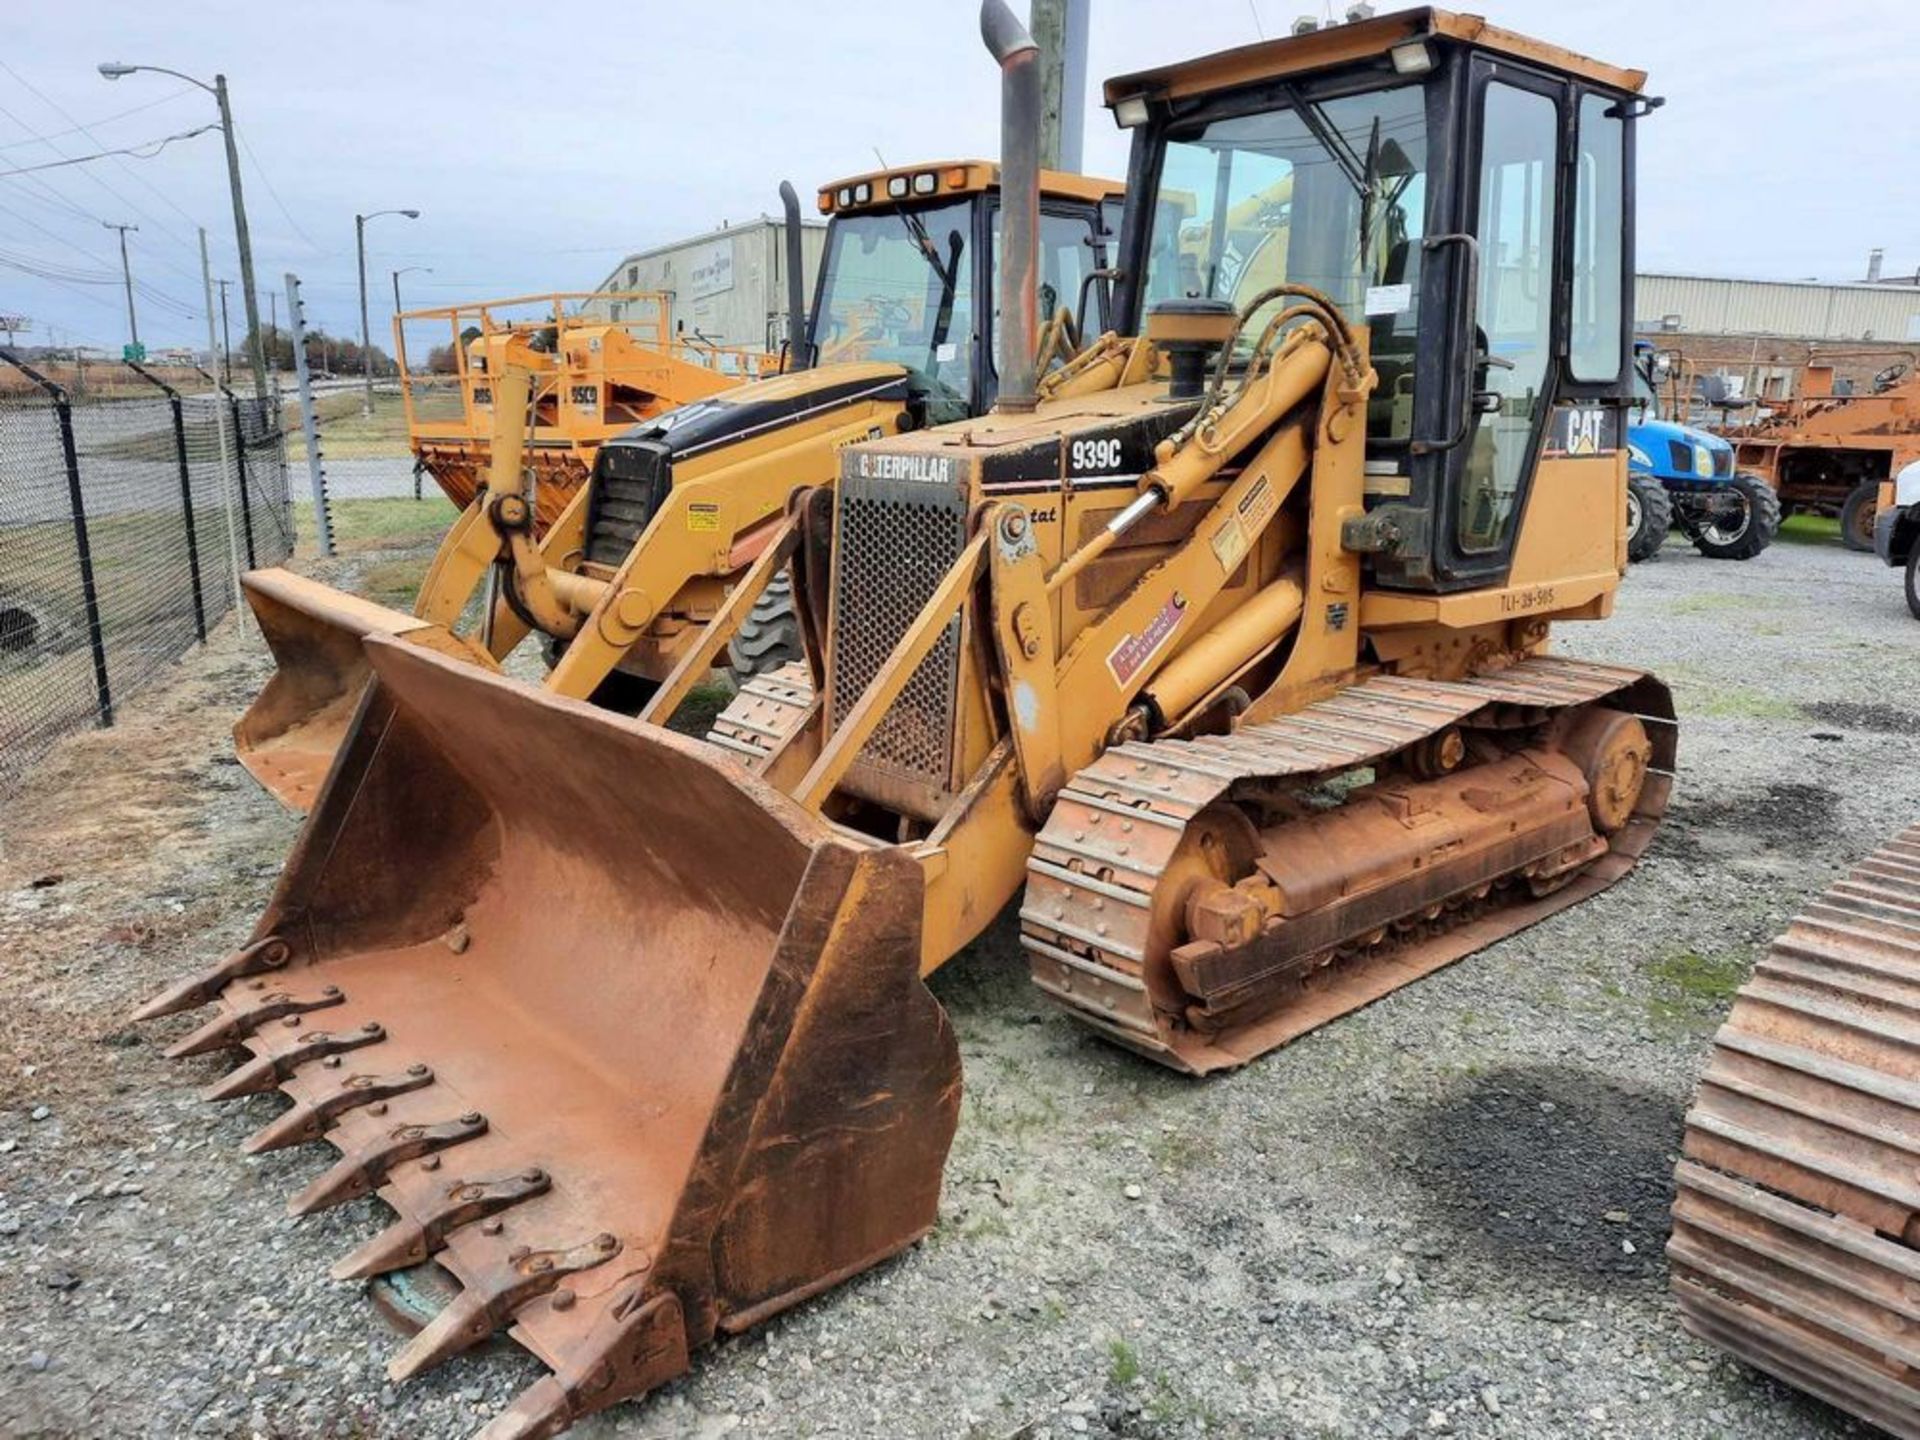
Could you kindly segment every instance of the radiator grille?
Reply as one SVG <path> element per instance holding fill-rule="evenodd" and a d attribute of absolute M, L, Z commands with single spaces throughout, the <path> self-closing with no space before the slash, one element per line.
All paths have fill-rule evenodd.
<path fill-rule="evenodd" d="M 591 563 L 618 568 L 669 493 L 671 458 L 663 446 L 627 444 L 602 446 L 592 474 L 586 559 Z"/>
<path fill-rule="evenodd" d="M 843 478 L 838 491 L 838 538 L 835 573 L 835 622 L 830 713 L 834 726 L 841 723 L 965 547 L 965 495 L 944 485 Z M 861 756 L 862 763 L 945 788 L 949 780 L 962 625 L 957 615 L 874 731 Z"/>

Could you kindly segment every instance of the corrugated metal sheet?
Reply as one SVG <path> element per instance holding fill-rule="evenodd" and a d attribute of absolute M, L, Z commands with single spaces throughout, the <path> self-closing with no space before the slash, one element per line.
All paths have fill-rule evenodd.
<path fill-rule="evenodd" d="M 1780 336 L 1823 341 L 1920 341 L 1920 287 L 1776 282 L 1643 273 L 1636 277 L 1635 328 L 1723 335 Z M 1677 325 L 1667 321 L 1677 315 Z"/>
<path fill-rule="evenodd" d="M 674 323 L 683 334 L 697 334 L 720 345 L 776 349 L 785 335 L 785 285 L 783 224 L 763 218 L 625 257 L 595 288 L 602 291 L 663 291 L 672 296 Z M 824 223 L 802 223 L 802 245 L 806 298 L 810 305 L 827 232 Z"/>

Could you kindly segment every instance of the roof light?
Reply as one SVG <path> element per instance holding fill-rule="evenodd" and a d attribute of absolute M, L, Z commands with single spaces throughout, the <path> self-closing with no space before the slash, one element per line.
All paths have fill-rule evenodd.
<path fill-rule="evenodd" d="M 823 190 L 818 193 L 817 205 L 820 212 L 824 214 L 831 213 L 834 207 L 832 193 L 827 190 Z"/>
<path fill-rule="evenodd" d="M 854 199 L 856 203 L 865 204 L 872 200 L 872 185 L 867 182 L 862 182 L 854 188 Z"/>
<path fill-rule="evenodd" d="M 890 198 L 900 198 L 907 195 L 909 188 L 908 176 L 900 175 L 888 177 L 887 186 L 887 192 Z"/>
<path fill-rule="evenodd" d="M 935 192 L 938 184 L 938 177 L 933 172 L 922 172 L 914 176 L 912 180 L 912 190 L 915 195 L 927 195 Z"/>
<path fill-rule="evenodd" d="M 966 186 L 968 173 L 965 166 L 957 166 L 947 170 L 944 175 L 946 185 L 950 188 L 960 189 Z"/>
<path fill-rule="evenodd" d="M 1304 15 L 1297 18 L 1292 24 L 1292 33 L 1297 36 L 1314 33 L 1320 27 L 1317 17 L 1310 15 Z"/>
<path fill-rule="evenodd" d="M 1391 47 L 1390 53 L 1395 71 L 1403 75 L 1422 75 L 1433 69 L 1434 61 L 1432 53 L 1423 41 L 1408 41 Z"/>
<path fill-rule="evenodd" d="M 837 205 L 844 208 L 852 204 L 854 196 L 851 187 L 843 186 L 837 192 L 836 201 Z"/>
<path fill-rule="evenodd" d="M 1145 123 L 1149 115 L 1148 103 L 1144 96 L 1134 95 L 1119 100 L 1114 107 L 1115 122 L 1122 128 L 1135 128 Z"/>

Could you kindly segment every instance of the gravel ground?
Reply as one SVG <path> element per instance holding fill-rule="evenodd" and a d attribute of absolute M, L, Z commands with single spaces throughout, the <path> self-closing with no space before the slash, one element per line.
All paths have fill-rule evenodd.
<path fill-rule="evenodd" d="M 1865 1429 L 1712 1353 L 1681 1333 L 1667 1296 L 1662 1249 L 1680 1119 L 1715 1022 L 1767 937 L 1841 869 L 1920 813 L 1920 641 L 1891 573 L 1832 544 L 1782 544 L 1748 565 L 1707 562 L 1678 544 L 1631 576 L 1612 622 L 1560 631 L 1567 652 L 1651 668 L 1672 683 L 1683 720 L 1680 785 L 1669 824 L 1638 872 L 1610 891 L 1222 1080 L 1185 1082 L 1089 1039 L 1036 1005 L 1007 923 L 935 977 L 963 1046 L 968 1091 L 937 1233 L 917 1250 L 700 1359 L 695 1377 L 575 1428 L 580 1437 L 711 1437 L 740 1433 L 898 1437 L 1193 1436 L 1826 1437 Z M 235 766 L 225 728 L 268 670 L 258 645 L 227 631 L 134 705 L 118 730 L 63 742 L 0 824 L 0 1432 L 15 1436 L 466 1436 L 539 1372 L 528 1356 L 499 1343 L 395 1392 L 380 1369 L 396 1342 L 355 1289 L 327 1281 L 326 1265 L 382 1223 L 370 1200 L 294 1225 L 281 1206 L 330 1154 L 314 1147 L 243 1160 L 237 1143 L 279 1107 L 270 1096 L 213 1109 L 193 1095 L 219 1066 L 162 1061 L 158 1047 L 185 1023 L 129 1029 L 135 1000 L 239 941 L 263 902 L 296 827 Z"/>

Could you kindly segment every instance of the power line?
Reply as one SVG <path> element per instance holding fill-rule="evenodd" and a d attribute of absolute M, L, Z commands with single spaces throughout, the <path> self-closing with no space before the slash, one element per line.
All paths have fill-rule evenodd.
<path fill-rule="evenodd" d="M 245 151 L 254 171 L 265 187 L 276 206 L 292 228 L 317 256 L 324 258 L 333 258 L 332 254 L 315 242 L 294 217 L 282 199 L 251 147 L 244 132 L 239 132 L 236 125 L 235 135 L 240 147 Z"/>
<path fill-rule="evenodd" d="M 96 173 L 83 169 L 79 173 L 154 226 L 158 233 L 172 240 L 174 244 L 186 248 L 186 243 L 175 232 L 109 184 Z M 27 176 L 22 183 L 57 204 L 92 222 L 105 223 L 101 218 L 82 209 L 66 198 L 42 176 Z M 67 151 L 53 143 L 4 105 L 0 105 L 0 113 L 57 155 L 65 156 Z M 155 255 L 160 263 L 183 279 L 194 282 L 198 277 L 189 269 L 166 259 L 163 255 Z M 13 72 L 0 59 L 0 68 Z M 43 233 L 52 234 L 43 227 L 35 225 Z M 85 247 L 76 244 L 75 248 L 84 251 Z"/>
<path fill-rule="evenodd" d="M 0 58 L 0 68 L 25 89 L 96 145 L 104 145 L 87 126 L 75 120 L 73 116 Z M 191 225 L 198 226 L 200 222 L 178 205 L 171 197 L 119 160 L 115 158 L 114 165 L 157 196 Z M 81 171 L 111 192 L 122 202 L 182 246 L 188 244 L 155 217 L 145 212 L 126 197 L 114 191 L 90 171 Z M 37 138 L 45 141 L 46 137 L 11 116 Z M 58 155 L 66 152 L 48 142 Z"/>
<path fill-rule="evenodd" d="M 96 126 L 101 126 L 169 103 L 191 93 L 196 87 L 188 87 L 115 113 L 89 123 Z M 45 142 L 40 136 L 33 139 L 0 143 L 0 150 L 14 149 Z M 51 132 L 45 139 L 62 138 L 67 135 L 81 133 L 82 127 L 76 125 L 66 130 Z"/>
<path fill-rule="evenodd" d="M 217 123 L 210 122 L 195 129 L 126 147 L 8 170 L 0 170 L 0 178 L 4 178 L 87 163 L 126 154 L 141 159 L 153 159 L 167 146 L 175 142 L 193 138 L 219 127 Z"/>
<path fill-rule="evenodd" d="M 21 215 L 0 205 L 0 214 L 7 214 L 31 227 L 52 240 L 111 269 L 111 263 L 96 252 L 71 241 L 26 215 Z M 177 306 L 183 306 L 183 302 L 164 292 L 154 291 L 156 295 L 164 297 L 165 302 Z M 197 316 L 200 312 L 187 305 L 187 312 Z"/>

